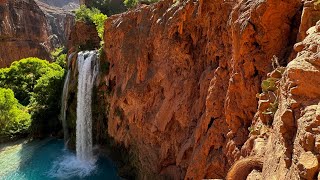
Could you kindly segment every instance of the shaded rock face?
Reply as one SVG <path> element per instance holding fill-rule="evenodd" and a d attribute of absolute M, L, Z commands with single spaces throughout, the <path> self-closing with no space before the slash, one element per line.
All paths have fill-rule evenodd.
<path fill-rule="evenodd" d="M 99 37 L 94 24 L 90 24 L 83 22 L 78 21 L 80 22 L 76 22 L 74 26 L 72 27 L 70 35 L 68 38 L 67 45 L 68 48 L 70 53 L 79 50 L 90 50 L 99 49 L 101 40 Z"/>
<path fill-rule="evenodd" d="M 273 69 L 274 56 L 278 57 L 279 64 L 286 66 L 299 30 L 302 3 L 298 0 L 268 0 L 264 1 L 248 0 L 239 2 L 219 0 L 215 1 L 203 0 L 195 1 L 187 0 L 175 3 L 165 1 L 111 17 L 107 21 L 104 35 L 106 60 L 110 62 L 110 68 L 101 80 L 110 90 L 105 107 L 108 121 L 108 133 L 117 143 L 122 144 L 131 151 L 131 163 L 137 167 L 139 179 L 161 178 L 186 179 L 225 178 L 229 169 L 235 161 L 247 156 L 264 157 L 263 147 L 268 136 L 257 139 L 257 135 L 249 135 L 248 127 L 252 126 L 252 121 L 258 122 L 257 117 L 258 100 L 255 95 L 261 91 L 260 83 Z M 239 164 L 250 173 L 250 178 L 259 177 L 267 177 L 275 175 L 276 167 L 284 165 L 271 158 L 279 148 L 275 144 L 275 139 L 280 138 L 278 133 L 267 140 L 274 147 L 268 151 L 270 158 L 261 166 L 261 160 L 249 161 L 251 165 L 260 167 L 254 171 Z M 314 173 L 315 165 L 302 162 L 300 166 L 305 175 Z M 318 80 L 306 82 L 297 81 L 308 88 Z M 282 111 L 283 117 L 289 119 L 295 116 L 288 112 Z M 313 98 L 319 97 L 315 89 L 309 88 Z M 295 89 L 296 94 L 304 97 L 303 90 Z M 293 78 L 300 77 L 297 73 L 287 73 Z M 292 133 L 288 132 L 285 137 L 290 140 Z M 270 169 L 265 170 L 265 163 L 269 164 Z M 281 117 L 280 113 L 276 112 L 276 117 Z M 311 102 L 310 97 L 304 101 Z M 290 121 L 287 128 L 291 128 Z"/>
<path fill-rule="evenodd" d="M 38 1 L 48 4 L 48 5 L 57 7 L 61 8 L 65 10 L 73 10 L 78 8 L 79 6 L 79 0 L 38 0 Z"/>
<path fill-rule="evenodd" d="M 67 39 L 71 32 L 71 30 L 75 23 L 75 19 L 74 14 L 69 11 L 68 10 L 48 5 L 54 3 L 54 2 L 47 4 L 40 1 L 36 1 L 39 6 L 46 16 L 47 22 L 48 31 L 50 35 L 47 40 L 52 50 L 55 48 L 63 46 L 67 44 Z M 61 4 L 56 4 L 59 5 Z"/>
<path fill-rule="evenodd" d="M 50 59 L 48 51 L 51 48 L 46 43 L 49 36 L 45 15 L 33 0 L 1 0 L 0 5 L 0 67 L 5 67 L 10 65 L 12 61 L 27 57 L 37 57 L 45 59 Z"/>

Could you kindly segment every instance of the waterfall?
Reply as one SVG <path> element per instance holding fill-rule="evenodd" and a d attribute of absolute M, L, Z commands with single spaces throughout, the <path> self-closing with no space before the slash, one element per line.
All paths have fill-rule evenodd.
<path fill-rule="evenodd" d="M 54 162 L 53 166 L 48 173 L 50 177 L 60 179 L 69 179 L 75 177 L 80 177 L 80 179 L 90 175 L 96 170 L 96 160 L 93 156 L 92 135 L 92 111 L 91 107 L 92 103 L 92 92 L 95 80 L 99 71 L 99 62 L 97 56 L 97 51 L 86 51 L 84 52 L 79 52 L 77 61 L 78 67 L 78 82 L 77 105 L 76 135 L 76 155 L 69 153 L 65 156 L 61 157 L 55 162 Z M 65 133 L 65 140 L 69 138 L 68 135 L 68 130 L 66 120 L 66 113 L 68 97 L 68 86 L 70 79 L 71 75 L 71 71 L 69 68 L 65 82 L 63 91 L 62 100 L 61 117 Z M 70 67 L 70 61 L 73 54 L 69 56 L 68 67 Z M 69 151 L 66 148 L 65 151 Z"/>
<path fill-rule="evenodd" d="M 76 132 L 76 148 L 77 158 L 82 161 L 89 161 L 93 159 L 92 146 L 92 109 L 91 111 L 92 103 L 92 91 L 95 80 L 98 73 L 99 66 L 97 58 L 97 51 L 88 51 L 84 52 L 78 52 L 78 69 L 79 73 L 78 78 L 78 84 L 77 105 L 77 109 Z"/>
<path fill-rule="evenodd" d="M 61 105 L 60 118 L 62 122 L 63 130 L 64 134 L 64 138 L 65 146 L 67 145 L 67 142 L 69 138 L 68 125 L 67 127 L 66 114 L 68 98 L 68 90 L 70 78 L 71 71 L 70 68 L 70 63 L 72 59 L 72 58 L 75 53 L 73 53 L 69 55 L 68 60 L 68 69 L 64 84 L 63 89 L 63 91 L 61 99 Z"/>

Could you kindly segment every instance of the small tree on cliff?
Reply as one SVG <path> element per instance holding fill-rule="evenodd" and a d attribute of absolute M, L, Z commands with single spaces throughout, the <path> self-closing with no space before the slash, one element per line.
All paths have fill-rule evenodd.
<path fill-rule="evenodd" d="M 101 39 L 103 39 L 104 27 L 104 22 L 106 21 L 107 17 L 106 15 L 100 12 L 101 11 L 95 8 L 87 8 L 87 7 L 82 5 L 75 13 L 76 17 L 76 21 L 81 21 L 87 23 L 91 23 L 95 24 L 98 34 Z"/>

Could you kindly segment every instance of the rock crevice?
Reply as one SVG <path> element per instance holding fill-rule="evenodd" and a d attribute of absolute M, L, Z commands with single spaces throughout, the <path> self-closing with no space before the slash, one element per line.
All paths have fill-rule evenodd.
<path fill-rule="evenodd" d="M 155 177 L 172 177 L 182 179 L 224 178 L 234 162 L 244 156 L 250 155 L 253 138 L 249 139 L 249 128 L 253 122 L 258 106 L 257 93 L 261 92 L 261 82 L 273 68 L 272 63 L 275 55 L 279 60 L 281 65 L 285 65 L 292 50 L 292 44 L 298 32 L 297 18 L 301 12 L 302 3 L 298 0 L 290 1 L 271 0 L 261 1 L 250 0 L 244 1 L 211 1 L 205 0 L 193 1 L 188 0 L 175 2 L 164 1 L 148 6 L 144 6 L 128 12 L 110 17 L 106 22 L 104 35 L 106 59 L 110 64 L 109 74 L 105 74 L 104 81 L 113 83 L 109 97 L 108 133 L 114 138 L 117 143 L 123 144 L 136 154 L 134 161 L 139 170 L 139 174 L 142 178 Z"/>

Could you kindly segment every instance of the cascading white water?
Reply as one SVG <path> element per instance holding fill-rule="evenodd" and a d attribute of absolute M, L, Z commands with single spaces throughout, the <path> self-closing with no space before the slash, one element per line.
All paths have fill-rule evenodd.
<path fill-rule="evenodd" d="M 95 80 L 97 75 L 99 71 L 99 66 L 97 58 L 97 51 L 87 51 L 78 53 L 78 69 L 79 73 L 78 78 L 78 84 L 77 105 L 76 138 L 76 148 L 77 158 L 82 161 L 90 161 L 93 159 L 92 144 L 92 108 L 91 110 L 92 102 L 92 91 Z"/>
<path fill-rule="evenodd" d="M 66 146 L 69 138 L 69 135 L 67 123 L 66 118 L 66 112 L 67 108 L 68 96 L 69 84 L 71 71 L 70 68 L 70 63 L 72 58 L 75 53 L 73 53 L 69 55 L 68 60 L 68 69 L 64 84 L 63 91 L 61 99 L 61 107 L 60 116 L 62 123 L 64 134 L 64 140 Z"/>
<path fill-rule="evenodd" d="M 92 92 L 95 80 L 99 71 L 99 62 L 97 58 L 97 51 L 87 51 L 85 52 L 79 52 L 77 61 L 79 74 L 78 75 L 78 82 L 77 105 L 76 135 L 76 156 L 72 154 L 67 155 L 57 160 L 54 164 L 52 168 L 48 173 L 50 177 L 54 178 L 63 179 L 67 179 L 72 178 L 77 176 L 81 178 L 88 176 L 93 173 L 96 169 L 96 160 L 93 156 L 92 135 L 92 113 L 91 109 L 92 101 Z M 62 116 L 65 117 L 65 112 L 67 104 L 67 91 L 66 94 L 63 98 L 63 102 L 65 102 L 63 105 Z M 69 71 L 65 80 L 68 82 L 71 75 Z M 68 91 L 68 86 L 65 82 L 64 90 Z"/>

